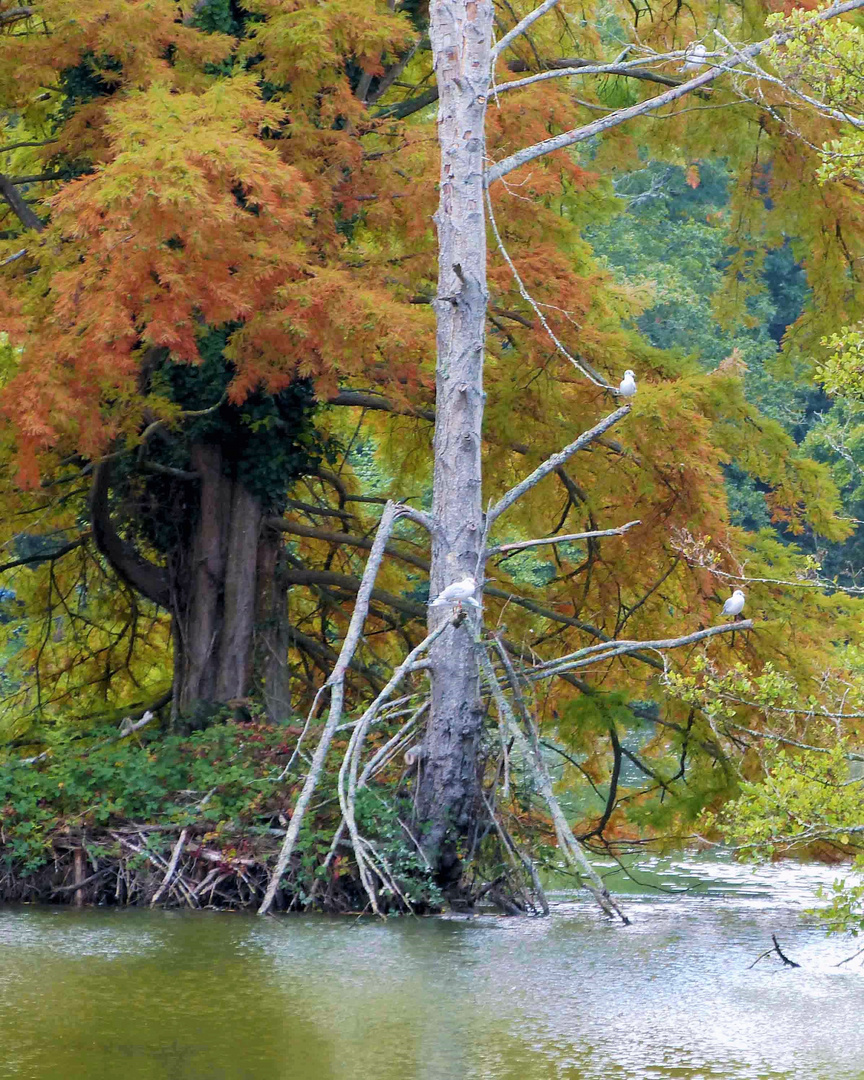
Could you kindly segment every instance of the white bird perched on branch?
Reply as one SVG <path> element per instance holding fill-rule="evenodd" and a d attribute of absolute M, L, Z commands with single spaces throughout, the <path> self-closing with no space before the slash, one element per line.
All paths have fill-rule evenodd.
<path fill-rule="evenodd" d="M 701 41 L 688 47 L 685 52 L 685 61 L 682 67 L 682 71 L 690 71 L 697 70 L 704 65 L 708 51 L 705 45 Z"/>
<path fill-rule="evenodd" d="M 733 593 L 725 602 L 722 611 L 723 615 L 738 617 L 741 613 L 745 604 L 745 595 L 741 589 L 736 589 Z"/>
<path fill-rule="evenodd" d="M 449 603 L 455 604 L 465 602 L 479 609 L 480 605 L 473 595 L 476 590 L 476 583 L 473 577 L 469 576 L 461 580 L 450 584 L 431 602 L 430 607 L 443 606 Z"/>
<path fill-rule="evenodd" d="M 635 395 L 637 388 L 635 377 L 635 373 L 629 369 L 624 372 L 624 377 L 619 385 L 618 392 L 619 396 L 628 397 Z"/>

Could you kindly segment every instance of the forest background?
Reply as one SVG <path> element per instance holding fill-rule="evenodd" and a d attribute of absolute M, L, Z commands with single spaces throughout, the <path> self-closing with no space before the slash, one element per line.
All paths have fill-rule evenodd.
<path fill-rule="evenodd" d="M 90 901 L 258 904 L 268 883 L 278 905 L 429 907 L 487 897 L 509 910 L 546 906 L 536 867 L 572 874 L 608 902 L 582 852 L 622 858 L 694 839 L 725 839 L 744 854 L 800 853 L 841 860 L 855 855 L 861 831 L 861 524 L 864 410 L 861 404 L 861 47 L 859 15 L 813 27 L 804 9 L 557 5 L 499 50 L 485 133 L 491 164 L 580 123 L 620 114 L 689 79 L 695 42 L 732 58 L 728 76 L 663 108 L 530 163 L 491 185 L 482 457 L 488 505 L 613 410 L 614 420 L 525 494 L 487 548 L 484 626 L 457 610 L 441 641 L 480 671 L 473 769 L 459 814 L 437 823 L 423 787 L 435 660 L 401 669 L 427 639 L 437 303 L 458 306 L 437 287 L 438 106 L 427 10 L 423 5 L 232 3 L 103 2 L 85 12 L 51 1 L 0 9 L 4 312 L 2 347 L 3 651 L 0 796 L 5 896 Z M 399 501 L 356 651 L 345 653 L 345 720 L 331 703 L 315 802 L 304 804 L 325 681 L 329 695 L 379 521 Z M 707 636 L 729 587 L 745 586 L 752 628 Z M 757 77 L 729 49 L 790 27 L 798 34 L 774 48 Z M 838 927 L 861 925 L 860 889 L 839 887 L 828 917 Z M 613 392 L 625 368 L 635 369 L 640 388 L 625 419 Z M 499 40 L 530 10 L 504 3 L 493 12 Z M 293 819 L 300 830 L 284 864 L 275 859 Z M 519 549 L 530 537 L 583 536 Z M 397 672 L 399 697 L 378 700 Z"/>

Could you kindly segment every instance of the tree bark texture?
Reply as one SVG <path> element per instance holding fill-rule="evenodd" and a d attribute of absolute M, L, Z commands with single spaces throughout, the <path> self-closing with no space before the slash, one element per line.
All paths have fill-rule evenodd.
<path fill-rule="evenodd" d="M 280 535 L 271 529 L 265 529 L 262 533 L 258 553 L 257 608 L 254 671 L 260 687 L 269 721 L 273 723 L 285 722 L 291 714 L 290 672 L 287 659 L 290 642 L 287 596 L 287 585 L 284 575 L 284 554 Z"/>
<path fill-rule="evenodd" d="M 206 714 L 212 705 L 247 699 L 255 690 L 262 692 L 271 719 L 286 720 L 290 709 L 287 660 L 288 634 L 285 589 L 275 579 L 280 543 L 277 534 L 262 536 L 262 503 L 227 468 L 220 445 L 202 441 L 191 446 L 191 462 L 197 478 L 197 510 L 191 530 L 180 534 L 176 549 L 170 552 L 164 568 L 143 557 L 132 542 L 121 535 L 112 517 L 110 465 L 106 462 L 95 469 L 90 505 L 93 534 L 97 547 L 124 582 L 171 613 L 173 622 L 174 658 L 173 718 L 194 716 L 203 705 Z"/>
<path fill-rule="evenodd" d="M 175 617 L 179 623 L 180 653 L 175 658 L 175 677 L 178 681 L 177 708 L 184 716 L 193 712 L 199 702 L 223 703 L 246 698 L 252 689 L 253 649 L 258 590 L 258 559 L 262 509 L 259 501 L 223 467 L 222 452 L 217 443 L 201 443 L 191 447 L 192 464 L 200 479 L 199 512 L 186 567 L 178 574 L 175 589 Z"/>
<path fill-rule="evenodd" d="M 493 9 L 491 0 L 434 0 L 430 10 L 430 31 L 439 95 L 438 135 L 441 155 L 439 207 L 435 216 L 439 246 L 439 275 L 436 301 L 437 331 L 436 409 L 431 592 L 432 596 L 460 577 L 479 574 L 483 533 L 481 443 L 484 398 L 483 369 L 487 291 L 484 199 L 485 115 L 490 80 Z M 479 669 L 472 641 L 474 613 L 461 626 L 449 628 L 431 647 L 432 705 L 418 781 L 417 812 L 423 827 L 423 844 L 443 886 L 455 884 L 460 874 L 459 848 L 475 823 L 479 796 L 478 773 L 482 716 Z M 445 608 L 429 608 L 429 631 L 453 614 Z"/>

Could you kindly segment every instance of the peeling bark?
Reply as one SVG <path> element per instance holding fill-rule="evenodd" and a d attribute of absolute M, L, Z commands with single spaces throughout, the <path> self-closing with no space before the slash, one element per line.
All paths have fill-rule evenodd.
<path fill-rule="evenodd" d="M 483 364 L 487 299 L 484 199 L 485 115 L 491 68 L 492 3 L 487 0 L 436 0 L 430 8 L 430 31 L 439 94 L 440 198 L 435 220 L 439 246 L 439 277 L 435 308 L 437 319 L 436 410 L 431 589 L 433 595 L 458 578 L 479 573 L 483 536 L 481 445 L 483 409 Z M 478 661 L 472 644 L 474 615 L 460 626 L 450 626 L 431 648 L 432 709 L 423 752 L 423 769 L 418 781 L 417 814 L 424 827 L 422 843 L 442 885 L 451 887 L 460 876 L 459 846 L 477 818 L 479 794 L 478 767 L 482 714 Z M 429 631 L 451 615 L 446 609 L 429 609 Z"/>

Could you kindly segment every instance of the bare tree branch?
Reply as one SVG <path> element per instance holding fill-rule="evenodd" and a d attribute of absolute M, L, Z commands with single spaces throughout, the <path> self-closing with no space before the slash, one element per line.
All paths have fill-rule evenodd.
<path fill-rule="evenodd" d="M 548 475 L 562 465 L 575 453 L 587 446 L 620 420 L 630 413 L 631 405 L 624 405 L 608 416 L 593 428 L 579 436 L 574 442 L 546 460 L 526 478 L 504 495 L 487 515 L 487 529 L 503 513 L 528 491 Z"/>
<path fill-rule="evenodd" d="M 711 83 L 730 70 L 728 63 L 720 63 L 666 92 L 630 107 L 616 111 L 591 123 L 527 147 L 498 162 L 487 171 L 487 186 L 525 164 L 541 156 L 582 142 L 630 120 L 653 112 Z M 760 41 L 737 50 L 737 56 L 744 59 L 756 56 L 770 44 L 784 43 L 809 26 L 826 21 L 864 6 L 864 0 L 846 0 L 819 13 L 795 31 L 782 31 Z"/>
<path fill-rule="evenodd" d="M 620 535 L 625 533 L 634 526 L 641 524 L 641 520 L 636 519 L 620 527 L 603 530 L 597 530 L 579 533 L 553 536 L 521 542 L 506 544 L 487 550 L 486 555 L 487 559 L 500 554 L 510 553 L 536 546 L 588 539 Z"/>
<path fill-rule="evenodd" d="M 415 662 L 448 627 L 461 618 L 459 614 L 443 622 L 410 652 L 396 669 L 388 682 L 375 699 L 364 712 L 355 727 L 343 758 L 338 777 L 338 795 L 343 818 L 349 830 L 362 883 L 375 913 L 380 915 L 376 894 L 369 877 L 364 847 L 357 827 L 355 813 L 360 755 L 366 732 L 382 706 L 411 671 L 415 669 Z"/>
<path fill-rule="evenodd" d="M 498 227 L 488 186 L 485 192 L 489 221 L 499 250 L 510 270 L 522 298 L 531 306 L 547 334 L 557 348 L 581 374 L 585 375 L 594 384 L 605 389 L 612 389 L 608 382 L 582 358 L 573 355 L 560 340 L 553 331 L 540 307 L 528 291 L 516 267 L 505 246 Z"/>
<path fill-rule="evenodd" d="M 397 103 L 381 107 L 374 115 L 380 118 L 402 119 L 437 101 L 439 95 L 437 86 L 417 96 Z"/>
<path fill-rule="evenodd" d="M 303 633 L 295 626 L 289 626 L 288 631 L 288 639 L 300 650 L 310 655 L 325 674 L 329 675 L 338 658 L 338 654 L 332 649 L 318 640 Z M 377 693 L 382 684 L 381 676 L 359 661 L 355 657 L 349 666 L 351 670 L 355 671 L 363 677 Z M 281 775 L 287 775 L 288 765 Z"/>
<path fill-rule="evenodd" d="M 184 828 L 181 832 L 179 837 L 174 847 L 170 861 L 162 882 L 153 897 L 150 903 L 151 908 L 156 906 L 164 893 L 169 887 L 176 871 L 178 863 L 185 845 L 188 834 L 188 829 Z"/>
<path fill-rule="evenodd" d="M 5 25 L 31 17 L 34 13 L 35 9 L 32 7 L 18 7 L 16 8 L 11 8 L 0 14 L 0 25 Z"/>
<path fill-rule="evenodd" d="M 32 554 L 0 565 L 0 573 L 19 566 L 55 560 L 78 548 L 90 538 L 92 532 L 88 530 L 71 541 L 52 551 Z"/>
<path fill-rule="evenodd" d="M 541 4 L 518 22 L 491 50 L 491 59 L 493 64 L 502 51 L 508 47 L 514 40 L 523 35 L 534 22 L 557 4 L 560 0 L 544 0 Z"/>
<path fill-rule="evenodd" d="M 265 523 L 270 527 L 289 534 L 322 540 L 331 543 L 371 550 L 374 542 L 370 539 L 339 532 L 334 532 L 309 526 L 282 518 L 267 518 Z M 402 551 L 389 542 L 385 549 L 386 553 L 421 570 L 428 572 L 430 566 L 429 561 L 418 556 Z"/>
<path fill-rule="evenodd" d="M 345 676 L 360 640 L 373 592 L 374 582 L 384 555 L 387 541 L 401 510 L 399 505 L 391 501 L 386 504 L 364 572 L 347 633 L 342 645 L 336 665 L 322 690 L 329 689 L 331 696 L 329 713 L 314 754 L 310 768 L 294 809 L 276 864 L 271 874 L 259 914 L 264 915 L 270 910 L 281 880 L 290 861 L 309 802 L 316 787 L 334 734 L 341 720 L 344 700 L 344 688 Z M 316 695 L 310 714 L 316 709 L 320 695 Z"/>
<path fill-rule="evenodd" d="M 540 750 L 535 728 L 528 717 L 529 731 L 528 737 L 523 733 L 508 702 L 483 644 L 479 642 L 477 646 L 481 669 L 490 687 L 497 706 L 504 717 L 518 747 L 522 758 L 531 773 L 535 783 L 551 814 L 561 854 L 576 872 L 580 883 L 591 892 L 602 909 L 609 915 L 617 915 L 626 926 L 629 920 L 611 896 L 596 871 L 591 865 L 573 834 L 554 792 L 551 778 Z"/>
<path fill-rule="evenodd" d="M 44 173 L 12 177 L 7 178 L 10 184 L 17 186 L 33 183 L 51 181 L 63 179 L 63 174 L 56 172 L 42 172 Z"/>
<path fill-rule="evenodd" d="M 680 85 L 687 80 L 660 74 L 644 67 L 633 66 L 629 63 L 599 64 L 591 60 L 576 58 L 564 58 L 545 61 L 544 71 L 532 74 L 524 79 L 496 84 L 496 93 L 519 88 L 552 78 L 602 74 L 609 74 L 653 82 L 672 87 Z M 528 65 L 517 62 L 508 63 L 509 71 L 518 72 L 531 70 Z M 680 58 L 684 55 L 680 52 L 650 59 L 655 62 Z"/>
<path fill-rule="evenodd" d="M 353 406 L 394 413 L 407 416 L 414 416 L 434 423 L 435 415 L 431 410 L 420 409 L 400 408 L 388 399 L 381 395 L 369 392 L 342 390 L 326 399 L 327 404 L 341 406 Z"/>
<path fill-rule="evenodd" d="M 295 568 L 297 569 L 286 569 L 283 574 L 283 578 L 286 583 L 306 586 L 311 585 L 329 586 L 350 593 L 358 593 L 361 581 L 355 576 L 332 571 Z M 425 617 L 426 609 L 424 605 L 400 597 L 380 589 L 374 588 L 371 595 L 373 599 L 406 614 L 421 618 Z"/>
<path fill-rule="evenodd" d="M 626 641 L 608 642 L 586 647 L 571 654 L 535 667 L 526 673 L 526 677 L 534 681 L 555 675 L 562 671 L 572 670 L 618 657 L 646 650 L 664 651 L 685 646 L 717 635 L 752 629 L 753 625 L 752 620 L 743 620 L 736 623 L 726 624 L 702 630 L 676 638 L 661 639 L 650 641 Z"/>
<path fill-rule="evenodd" d="M 40 147 L 58 142 L 59 140 L 54 138 L 38 141 L 23 141 L 0 146 L 0 153 L 7 153 L 22 148 Z"/>
<path fill-rule="evenodd" d="M 371 105 L 378 101 L 387 91 L 393 83 L 399 77 L 420 47 L 423 41 L 422 34 L 395 64 L 391 65 L 380 79 L 378 85 L 372 93 L 368 93 L 363 97 L 366 104 Z"/>
<path fill-rule="evenodd" d="M 29 249 L 23 248 L 0 261 L 0 267 L 8 265 L 19 260 L 27 255 Z"/>
<path fill-rule="evenodd" d="M 0 193 L 25 228 L 32 229 L 41 233 L 45 227 L 45 223 L 29 206 L 12 181 L 5 174 L 0 174 Z"/>
<path fill-rule="evenodd" d="M 92 535 L 97 548 L 121 579 L 138 592 L 165 609 L 171 609 L 171 588 L 167 570 L 143 557 L 134 546 L 120 536 L 111 519 L 108 499 L 110 484 L 110 462 L 106 459 L 95 467 L 89 504 Z"/>

